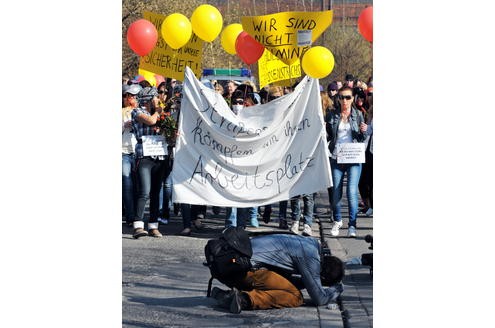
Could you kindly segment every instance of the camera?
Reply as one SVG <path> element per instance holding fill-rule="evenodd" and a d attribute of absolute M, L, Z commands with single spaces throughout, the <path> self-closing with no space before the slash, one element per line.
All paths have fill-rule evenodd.
<path fill-rule="evenodd" d="M 373 253 L 363 253 L 361 257 L 361 261 L 362 265 L 369 266 L 370 268 L 370 275 L 374 274 L 373 273 Z M 365 237 L 365 241 L 368 243 L 370 243 L 370 246 L 368 248 L 371 250 L 373 250 L 373 236 L 371 235 L 366 235 Z"/>

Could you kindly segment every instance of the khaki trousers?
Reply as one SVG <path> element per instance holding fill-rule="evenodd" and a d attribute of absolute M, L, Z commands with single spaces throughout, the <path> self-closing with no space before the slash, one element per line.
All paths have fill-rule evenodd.
<path fill-rule="evenodd" d="M 265 269 L 260 269 L 258 270 L 248 272 L 243 281 L 237 287 L 244 292 L 248 294 L 252 305 L 252 309 L 266 309 L 273 308 L 296 307 L 302 305 L 303 301 L 302 293 L 288 280 L 275 272 Z"/>

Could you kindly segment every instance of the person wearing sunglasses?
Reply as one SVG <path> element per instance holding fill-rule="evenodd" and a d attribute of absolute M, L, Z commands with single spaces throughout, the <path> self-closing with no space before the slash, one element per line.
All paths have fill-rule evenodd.
<path fill-rule="evenodd" d="M 137 141 L 135 148 L 137 178 L 139 182 L 138 195 L 135 218 L 133 224 L 134 229 L 133 238 L 138 238 L 149 235 L 156 238 L 163 237 L 158 228 L 159 206 L 159 195 L 166 163 L 166 155 L 144 156 L 143 136 L 159 135 L 161 133 L 155 129 L 155 125 L 163 109 L 159 106 L 158 93 L 156 87 L 144 87 L 138 94 L 139 107 L 132 110 L 132 128 L 136 137 Z M 150 216 L 148 224 L 148 228 L 149 232 L 144 229 L 144 213 L 146 204 L 150 199 Z"/>
<path fill-rule="evenodd" d="M 135 162 L 134 145 L 136 142 L 135 136 L 132 132 L 132 111 L 138 107 L 137 95 L 142 88 L 138 84 L 130 85 L 125 84 L 122 89 L 123 95 L 122 120 L 122 198 L 126 221 L 127 225 L 132 225 L 135 215 L 136 189 L 134 169 L 135 167 Z"/>
<path fill-rule="evenodd" d="M 337 99 L 340 105 L 336 109 L 329 112 L 326 117 L 327 138 L 329 142 L 330 160 L 330 164 L 332 173 L 333 187 L 328 188 L 329 198 L 333 214 L 334 223 L 331 232 L 331 236 L 339 236 L 339 230 L 342 226 L 341 200 L 342 196 L 344 175 L 347 174 L 347 193 L 349 213 L 348 233 L 348 237 L 356 237 L 356 225 L 358 209 L 358 184 L 360 179 L 361 169 L 361 163 L 338 163 L 337 158 L 337 145 L 345 143 L 351 143 L 356 142 L 363 143 L 367 135 L 367 125 L 362 114 L 355 106 L 352 87 L 344 86 L 339 90 Z"/>
<path fill-rule="evenodd" d="M 167 100 L 168 100 L 169 96 L 169 91 L 168 91 L 166 82 L 164 81 L 165 82 L 161 82 L 157 88 L 158 97 L 159 101 L 159 105 L 162 109 L 165 108 Z"/>

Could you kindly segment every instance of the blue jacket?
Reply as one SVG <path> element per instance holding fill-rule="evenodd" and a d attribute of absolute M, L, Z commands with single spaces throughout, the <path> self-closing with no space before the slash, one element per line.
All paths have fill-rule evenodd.
<path fill-rule="evenodd" d="M 314 238 L 288 234 L 274 234 L 271 235 L 252 237 L 251 242 L 253 253 L 251 260 L 254 267 L 259 267 L 265 265 L 276 267 L 286 272 L 301 275 L 302 280 L 306 289 L 312 300 L 318 306 L 326 304 L 336 298 L 336 293 L 343 291 L 337 287 L 332 286 L 327 288 L 322 286 L 320 275 L 321 270 L 320 265 L 320 246 L 318 240 Z"/>
<path fill-rule="evenodd" d="M 330 153 L 333 153 L 336 144 L 337 138 L 338 128 L 341 121 L 341 114 L 340 110 L 333 110 L 328 112 L 325 119 L 326 125 L 327 137 L 327 141 L 329 141 L 329 146 L 328 146 Z M 361 112 L 352 106 L 349 121 L 351 129 L 353 142 L 364 142 L 367 135 L 366 133 L 362 133 L 359 128 L 361 123 L 365 123 L 364 118 Z"/>

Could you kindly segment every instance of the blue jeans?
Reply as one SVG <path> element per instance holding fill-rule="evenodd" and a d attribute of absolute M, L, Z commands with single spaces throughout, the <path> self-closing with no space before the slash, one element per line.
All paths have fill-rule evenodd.
<path fill-rule="evenodd" d="M 278 214 L 279 219 L 287 220 L 286 219 L 287 211 L 288 201 L 286 200 L 284 201 L 280 201 L 279 204 L 279 216 Z"/>
<path fill-rule="evenodd" d="M 311 226 L 313 221 L 314 199 L 314 194 L 303 194 L 302 196 L 304 206 L 303 210 L 303 214 L 305 223 Z M 300 195 L 291 199 L 292 221 L 299 221 L 300 216 L 301 212 L 300 203 Z"/>
<path fill-rule="evenodd" d="M 237 227 L 235 226 L 246 227 L 246 219 L 249 219 L 250 225 L 255 227 L 259 227 L 259 223 L 257 219 L 257 207 L 242 208 L 238 208 L 226 207 L 226 214 L 225 227 L 231 227 L 229 226 Z"/>
<path fill-rule="evenodd" d="M 138 190 L 138 197 L 136 211 L 136 215 L 134 221 L 144 221 L 144 216 L 145 206 L 148 200 L 150 200 L 150 216 L 149 223 L 156 223 L 159 216 L 159 197 L 165 166 L 165 160 L 155 160 L 148 157 L 140 158 L 136 163 L 137 168 Z"/>
<path fill-rule="evenodd" d="M 170 219 L 169 206 L 169 202 L 171 198 L 172 191 L 171 174 L 172 166 L 167 157 L 166 162 L 165 169 L 163 177 L 162 184 L 160 191 L 160 196 L 159 198 L 160 202 L 159 206 L 162 218 Z"/>
<path fill-rule="evenodd" d="M 356 227 L 356 223 L 358 208 L 358 187 L 361 171 L 361 163 L 351 164 L 337 164 L 336 160 L 330 159 L 333 183 L 331 199 L 331 203 L 334 220 L 339 222 L 342 220 L 341 209 L 341 202 L 343 190 L 343 182 L 345 173 L 347 173 L 347 193 L 349 213 L 349 226 L 353 226 Z"/>
<path fill-rule="evenodd" d="M 126 154 L 122 153 L 122 198 L 124 206 L 126 218 L 126 222 L 131 222 L 134 220 L 135 212 L 135 203 L 136 199 L 135 195 L 134 172 L 135 167 L 134 154 Z"/>

